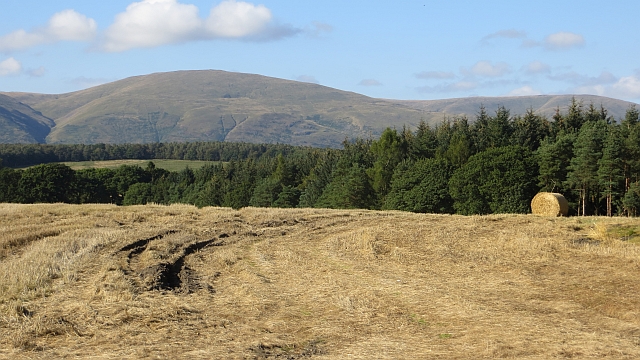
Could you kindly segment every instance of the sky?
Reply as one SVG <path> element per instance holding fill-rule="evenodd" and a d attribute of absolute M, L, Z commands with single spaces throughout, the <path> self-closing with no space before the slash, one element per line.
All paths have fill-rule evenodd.
<path fill-rule="evenodd" d="M 55 0 L 0 0 L 0 90 L 59 94 L 70 92 L 134 76 L 167 71 L 211 69 L 255 74 L 319 84 L 378 98 L 413 100 L 425 100 L 479 96 L 501 96 L 555 94 L 594 94 L 640 103 L 640 0 L 580 1 L 547 0 L 529 1 L 450 1 L 270 0 L 255 1 L 219 0 Z"/>

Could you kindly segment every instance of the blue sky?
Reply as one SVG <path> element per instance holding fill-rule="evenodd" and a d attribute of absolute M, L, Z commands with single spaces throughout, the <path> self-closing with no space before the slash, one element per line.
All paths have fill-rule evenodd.
<path fill-rule="evenodd" d="M 379 98 L 402 99 L 438 99 L 459 97 L 549 94 L 592 94 L 640 102 L 640 0 L 609 1 L 432 1 L 335 1 L 283 0 L 245 1 L 164 0 L 54 1 L 5 1 L 0 4 L 0 91 L 65 93 L 132 76 L 174 70 L 213 69 L 242 72 L 316 83 Z"/>

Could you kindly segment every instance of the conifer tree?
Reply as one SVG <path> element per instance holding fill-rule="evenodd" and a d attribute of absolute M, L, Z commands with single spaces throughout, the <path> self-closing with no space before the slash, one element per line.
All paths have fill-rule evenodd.
<path fill-rule="evenodd" d="M 615 199 L 619 197 L 624 192 L 624 165 L 622 157 L 623 151 L 623 141 L 620 134 L 619 124 L 610 124 L 607 128 L 607 134 L 603 145 L 602 156 L 598 162 L 598 178 L 603 191 L 603 195 L 606 201 L 606 216 L 613 216 L 613 207 Z"/>
<path fill-rule="evenodd" d="M 602 156 L 602 150 L 604 141 L 606 134 L 606 122 L 602 121 L 584 123 L 574 143 L 574 156 L 571 160 L 567 177 L 567 183 L 573 190 L 578 192 L 579 197 L 578 214 L 583 216 L 587 214 L 587 208 L 590 200 L 593 206 L 595 201 L 598 197 L 600 186 L 598 179 L 598 162 Z M 594 209 L 597 214 L 597 206 Z"/>

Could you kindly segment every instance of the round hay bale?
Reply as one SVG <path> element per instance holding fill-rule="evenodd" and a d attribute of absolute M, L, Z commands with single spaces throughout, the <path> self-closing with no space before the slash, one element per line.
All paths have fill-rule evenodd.
<path fill-rule="evenodd" d="M 558 193 L 540 192 L 532 199 L 531 205 L 532 213 L 538 215 L 559 217 L 557 216 L 567 216 L 569 210 L 569 206 L 568 202 L 563 195 Z"/>

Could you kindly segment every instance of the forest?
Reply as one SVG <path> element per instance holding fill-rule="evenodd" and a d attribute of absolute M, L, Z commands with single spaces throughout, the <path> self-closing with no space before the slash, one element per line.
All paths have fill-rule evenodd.
<path fill-rule="evenodd" d="M 414 129 L 387 129 L 376 139 L 345 139 L 342 149 L 325 149 L 276 144 L 225 143 L 220 142 L 74 145 L 0 145 L 0 202 L 37 203 L 61 202 L 70 203 L 114 203 L 119 205 L 188 203 L 198 206 L 247 207 L 351 208 L 397 210 L 425 213 L 474 214 L 509 213 L 528 213 L 531 198 L 540 190 L 562 193 L 571 205 L 573 215 L 637 216 L 640 204 L 640 115 L 635 106 L 631 106 L 623 119 L 613 119 L 604 107 L 584 104 L 573 99 L 565 113 L 557 109 L 551 120 L 530 110 L 523 114 L 513 115 L 503 106 L 490 115 L 482 106 L 472 121 L 465 117 L 451 117 L 432 128 L 423 121 Z M 58 162 L 149 158 L 146 168 L 124 165 L 116 169 L 87 169 L 75 171 Z M 172 159 L 217 161 L 200 169 L 171 172 L 154 167 L 153 159 Z M 25 169 L 15 168 L 34 165 Z"/>

